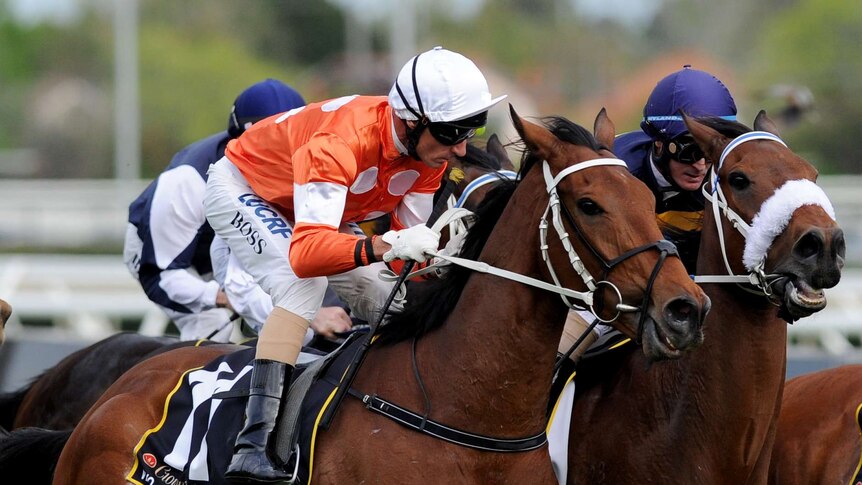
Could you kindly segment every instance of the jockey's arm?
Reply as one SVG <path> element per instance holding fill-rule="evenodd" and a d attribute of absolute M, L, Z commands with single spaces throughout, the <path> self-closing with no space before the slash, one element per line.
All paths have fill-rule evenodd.
<path fill-rule="evenodd" d="M 346 144 L 336 136 L 321 136 L 306 144 L 294 154 L 295 179 L 293 204 L 296 223 L 290 249 L 290 263 L 296 275 L 302 277 L 323 276 L 340 273 L 381 260 L 390 249 L 390 244 L 380 238 L 373 238 L 368 242 L 364 238 L 337 232 L 342 222 L 349 186 L 354 182 L 357 164 L 354 155 Z M 439 184 L 439 177 L 431 177 L 419 181 L 403 198 L 392 214 L 393 228 L 398 229 L 423 224 L 431 214 L 433 194 Z"/>
<path fill-rule="evenodd" d="M 373 254 L 369 260 L 368 250 L 362 237 L 339 232 L 343 217 L 349 186 L 356 177 L 357 163 L 353 153 L 344 141 L 333 135 L 320 134 L 297 150 L 293 156 L 295 183 L 294 181 L 293 203 L 295 222 L 294 233 L 291 239 L 289 259 L 294 273 L 301 278 L 339 274 L 373 262 Z"/>
<path fill-rule="evenodd" d="M 219 286 L 216 281 L 206 281 L 192 270 L 192 260 L 197 250 L 199 231 L 206 221 L 202 203 L 205 183 L 191 166 L 182 166 L 164 173 L 159 176 L 159 188 L 154 194 L 150 210 L 150 241 L 145 241 L 144 245 L 151 244 L 156 266 L 141 267 L 140 275 L 142 286 L 150 299 L 164 306 L 173 307 L 180 306 L 192 314 L 215 307 Z"/>

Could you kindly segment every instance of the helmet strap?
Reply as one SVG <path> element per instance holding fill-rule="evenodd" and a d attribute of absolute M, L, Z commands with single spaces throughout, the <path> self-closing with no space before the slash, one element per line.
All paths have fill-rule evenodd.
<path fill-rule="evenodd" d="M 427 118 L 423 118 L 418 120 L 413 128 L 407 127 L 406 134 L 408 141 L 407 146 L 408 154 L 417 161 L 421 161 L 416 148 L 418 144 L 422 134 L 428 126 Z"/>
<path fill-rule="evenodd" d="M 418 111 L 413 109 L 404 95 L 396 78 L 395 86 L 397 91 L 407 110 L 417 118 L 415 126 L 411 129 L 404 119 L 406 130 L 408 155 L 420 162 L 421 160 L 416 149 L 422 134 L 429 124 L 429 120 L 425 115 L 420 95 L 418 89 L 416 74 L 416 69 L 418 58 L 421 54 L 414 57 L 412 67 L 412 83 L 418 106 Z"/>

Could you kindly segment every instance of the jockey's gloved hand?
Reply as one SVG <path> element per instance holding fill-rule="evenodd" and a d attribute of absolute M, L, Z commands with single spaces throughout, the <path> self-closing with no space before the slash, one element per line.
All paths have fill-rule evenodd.
<path fill-rule="evenodd" d="M 413 260 L 419 262 L 425 262 L 426 258 L 425 252 L 436 251 L 438 247 L 440 235 L 436 232 L 422 224 L 398 231 L 388 231 L 382 237 L 383 241 L 391 245 L 391 249 L 382 255 L 385 262 L 390 262 L 396 259 L 407 260 Z"/>

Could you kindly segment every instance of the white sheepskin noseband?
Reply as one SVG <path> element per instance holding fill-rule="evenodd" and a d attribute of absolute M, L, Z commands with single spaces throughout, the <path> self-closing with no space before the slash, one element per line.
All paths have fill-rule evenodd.
<path fill-rule="evenodd" d="M 754 217 L 747 237 L 743 255 L 743 262 L 746 268 L 750 271 L 764 259 L 775 238 L 785 230 L 795 210 L 805 205 L 816 205 L 822 207 L 831 218 L 835 220 L 834 208 L 827 196 L 819 186 L 809 180 L 792 180 L 787 182 L 773 193 L 762 205 L 759 211 Z"/>

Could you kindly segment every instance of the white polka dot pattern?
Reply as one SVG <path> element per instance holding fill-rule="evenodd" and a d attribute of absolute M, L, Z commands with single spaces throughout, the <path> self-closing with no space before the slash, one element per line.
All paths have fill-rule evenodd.
<path fill-rule="evenodd" d="M 406 170 L 392 176 L 389 182 L 388 190 L 391 195 L 400 196 L 408 192 L 420 175 L 416 170 Z"/>
<path fill-rule="evenodd" d="M 350 192 L 354 194 L 362 194 L 371 190 L 375 187 L 379 170 L 378 167 L 374 166 L 360 173 L 350 188 Z"/>

